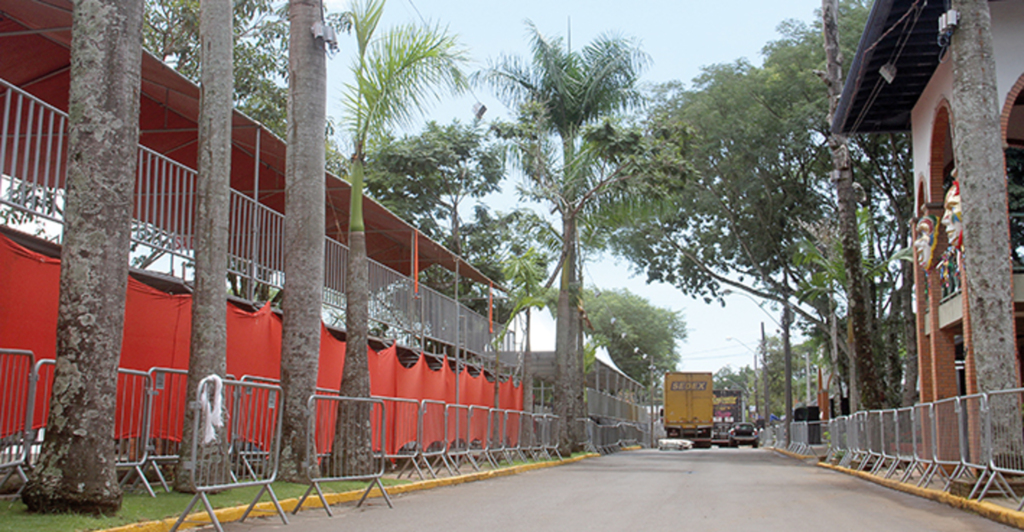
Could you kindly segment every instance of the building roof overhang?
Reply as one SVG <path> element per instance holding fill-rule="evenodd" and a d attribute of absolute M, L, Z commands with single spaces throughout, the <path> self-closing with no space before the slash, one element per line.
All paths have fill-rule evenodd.
<path fill-rule="evenodd" d="M 872 8 L 855 56 L 850 68 L 832 125 L 832 131 L 844 134 L 902 132 L 909 131 L 911 126 L 911 111 L 930 80 L 945 51 L 938 44 L 938 19 L 947 10 L 943 2 L 919 0 L 876 0 Z M 890 82 L 883 77 L 882 70 L 887 64 L 895 68 L 895 74 Z"/>

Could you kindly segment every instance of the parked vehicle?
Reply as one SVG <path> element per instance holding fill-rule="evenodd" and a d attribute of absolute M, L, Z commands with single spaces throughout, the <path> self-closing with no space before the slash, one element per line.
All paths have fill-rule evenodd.
<path fill-rule="evenodd" d="M 685 439 L 691 441 L 694 447 L 710 448 L 712 441 L 713 416 L 714 412 L 712 377 L 711 373 L 670 372 L 665 374 L 663 420 L 667 439 Z"/>
<path fill-rule="evenodd" d="M 737 447 L 740 445 L 751 445 L 756 448 L 758 445 L 758 431 L 753 423 L 746 422 L 734 423 L 728 434 L 729 447 Z"/>

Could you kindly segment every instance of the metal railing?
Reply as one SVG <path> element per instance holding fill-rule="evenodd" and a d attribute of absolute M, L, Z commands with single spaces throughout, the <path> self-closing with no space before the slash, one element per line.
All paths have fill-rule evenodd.
<path fill-rule="evenodd" d="M 1024 497 L 1019 496 L 1008 478 L 1024 476 L 1024 388 L 1020 388 L 948 398 L 899 409 L 861 412 L 827 421 L 830 436 L 828 460 L 843 467 L 851 467 L 889 478 L 898 476 L 901 482 L 913 482 L 918 486 L 935 485 L 945 491 L 951 491 L 955 483 L 963 484 L 967 498 L 980 500 L 988 496 L 998 495 L 1010 499 L 1020 509 L 1024 508 Z"/>
<path fill-rule="evenodd" d="M 389 507 L 393 507 L 390 497 L 380 480 L 384 473 L 385 463 L 387 412 L 385 401 L 378 398 L 357 398 L 315 394 L 308 399 L 307 408 L 309 422 L 306 455 L 310 462 L 304 465 L 311 484 L 292 512 L 297 513 L 314 489 L 327 515 L 333 514 L 320 486 L 323 482 L 354 480 L 370 481 L 357 506 L 361 506 L 373 488 L 378 487 Z M 371 438 L 358 448 L 342 448 L 345 437 L 355 437 L 344 434 L 346 427 L 339 424 L 339 420 L 356 420 L 355 424 L 366 423 L 376 428 Z"/>
<path fill-rule="evenodd" d="M 24 483 L 28 481 L 25 469 L 28 464 L 29 448 L 32 438 L 30 434 L 32 410 L 32 377 L 34 365 L 34 356 L 32 352 L 23 350 L 0 349 L 0 471 L 3 475 L 0 479 L 0 487 L 4 486 L 15 473 Z"/>
<path fill-rule="evenodd" d="M 0 205 L 15 209 L 23 218 L 63 224 L 67 146 L 67 114 L 0 78 Z M 133 246 L 132 266 L 156 270 L 187 279 L 194 258 L 196 171 L 146 147 L 139 146 L 131 234 Z M 371 260 L 369 264 L 371 328 L 409 347 L 417 347 L 424 338 L 458 346 L 477 355 L 516 351 L 515 334 L 506 335 L 503 345 L 495 346 L 487 318 L 422 284 L 417 295 L 413 293 L 413 280 Z M 239 295 L 253 301 L 271 299 L 272 292 L 284 288 L 284 215 L 256 201 L 257 190 L 251 197 L 233 189 L 230 193 L 228 272 Z M 323 321 L 334 326 L 344 325 L 347 247 L 325 236 L 325 273 L 323 293 Z M 495 323 L 495 332 L 505 326 Z M 457 327 L 457 315 L 462 323 Z"/>
<path fill-rule="evenodd" d="M 173 532 L 182 525 L 197 502 L 202 502 L 210 520 L 218 532 L 224 532 L 208 498 L 209 493 L 237 487 L 256 486 L 261 487 L 239 521 L 245 520 L 265 493 L 269 495 L 277 514 L 288 525 L 288 518 L 280 505 L 272 487 L 277 475 L 281 436 L 280 429 L 283 412 L 281 407 L 281 387 L 268 384 L 227 380 L 223 380 L 216 376 L 209 376 L 200 381 L 195 400 L 191 404 L 194 414 L 193 430 L 196 435 L 191 446 L 191 461 L 185 465 L 196 493 L 171 530 Z"/>

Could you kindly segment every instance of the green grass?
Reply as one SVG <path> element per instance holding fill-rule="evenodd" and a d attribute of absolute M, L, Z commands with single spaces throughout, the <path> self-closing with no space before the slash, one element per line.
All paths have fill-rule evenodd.
<path fill-rule="evenodd" d="M 21 501 L 0 501 L 0 532 L 64 532 L 97 530 L 179 516 L 194 496 L 188 494 L 157 492 L 156 499 L 143 492 L 131 492 L 124 495 L 122 509 L 113 517 L 93 517 L 74 514 L 29 514 Z M 256 495 L 260 487 L 244 487 L 208 496 L 214 508 L 221 508 L 248 505 Z M 274 482 L 273 488 L 279 500 L 301 497 L 307 488 L 306 485 L 281 482 Z M 368 482 L 334 482 L 320 485 L 325 492 L 340 492 L 365 489 Z M 384 486 L 409 483 L 409 481 L 383 478 Z M 201 502 L 197 504 L 192 512 L 203 512 Z M 262 501 L 270 501 L 269 496 L 263 494 Z"/>

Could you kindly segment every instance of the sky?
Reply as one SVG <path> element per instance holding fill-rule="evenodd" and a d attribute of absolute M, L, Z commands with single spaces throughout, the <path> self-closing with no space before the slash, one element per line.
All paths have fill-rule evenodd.
<path fill-rule="evenodd" d="M 629 3 L 607 0 L 388 0 L 381 28 L 400 22 L 426 21 L 443 27 L 456 34 L 472 56 L 469 71 L 477 71 L 502 54 L 527 57 L 529 53 L 525 21 L 530 19 L 544 35 L 567 37 L 573 49 L 582 47 L 601 34 L 610 33 L 637 39 L 652 61 L 642 81 L 653 84 L 676 80 L 687 84 L 700 73 L 703 66 L 733 62 L 741 58 L 760 65 L 762 46 L 780 37 L 776 29 L 783 20 L 794 19 L 813 24 L 821 0 L 638 0 Z M 681 311 L 688 328 L 688 339 L 679 345 L 681 371 L 716 371 L 727 364 L 735 368 L 752 364 L 763 321 L 767 335 L 777 334 L 781 311 L 739 293 L 725 297 L 725 306 L 694 299 L 668 284 L 646 284 L 646 275 L 633 273 L 627 260 L 610 256 L 595 258 L 585 265 L 584 282 L 587 288 L 603 290 L 625 288 L 650 300 L 656 306 Z M 424 118 L 446 124 L 456 118 L 465 123 L 472 119 L 472 106 L 479 101 L 488 107 L 484 120 L 510 117 L 508 109 L 486 89 L 474 88 L 472 92 L 456 99 L 440 102 L 428 111 Z M 328 114 L 335 119 L 341 118 L 341 95 L 353 54 L 351 36 L 340 34 L 338 52 L 328 63 Z M 534 350 L 554 350 L 554 320 L 535 317 L 531 342 Z M 514 182 L 506 182 L 502 194 L 485 199 L 491 208 L 508 212 L 515 206 Z M 348 0 L 325 0 L 329 11 L 342 11 L 348 6 Z M 407 133 L 419 132 L 422 122 L 407 128 Z"/>

